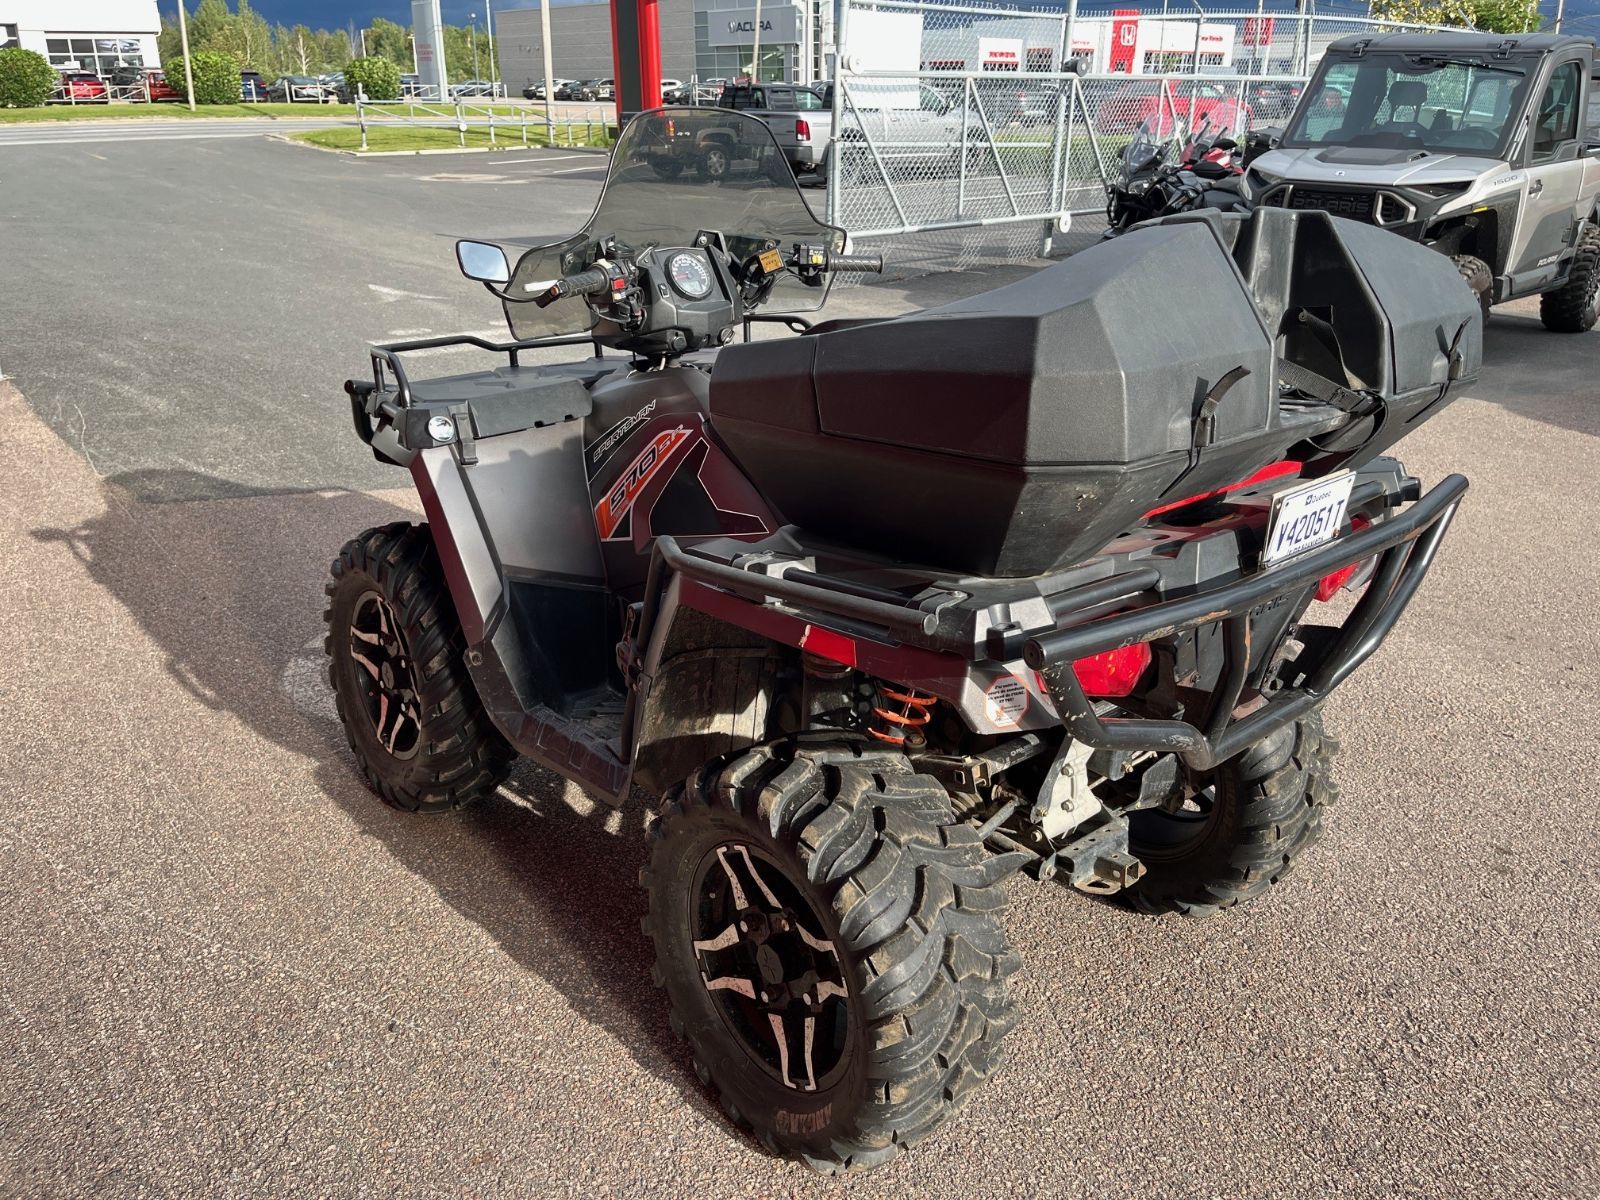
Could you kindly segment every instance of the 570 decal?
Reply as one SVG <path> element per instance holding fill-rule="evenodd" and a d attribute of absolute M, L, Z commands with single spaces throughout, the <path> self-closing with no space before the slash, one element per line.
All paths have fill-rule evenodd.
<path fill-rule="evenodd" d="M 599 502 L 594 509 L 597 528 L 602 540 L 610 538 L 620 524 L 650 479 L 678 446 L 690 436 L 689 431 L 681 428 L 661 432 L 655 436 L 647 447 L 639 454 L 608 493 Z"/>

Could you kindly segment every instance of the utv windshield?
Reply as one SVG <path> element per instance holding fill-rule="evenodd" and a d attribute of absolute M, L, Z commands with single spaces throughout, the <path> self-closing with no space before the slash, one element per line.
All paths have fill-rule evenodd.
<path fill-rule="evenodd" d="M 599 243 L 613 239 L 635 251 L 654 246 L 691 246 L 700 232 L 719 234 L 736 262 L 750 258 L 772 242 L 785 249 L 795 243 L 821 244 L 838 254 L 844 250 L 844 233 L 817 220 L 800 192 L 789 164 L 766 124 L 741 113 L 712 108 L 665 108 L 642 113 L 627 124 L 612 153 L 607 177 L 595 211 L 581 231 L 567 239 L 528 250 L 517 262 L 508 291 L 514 297 L 533 297 L 556 279 L 588 269 L 602 254 Z M 511 301 L 505 307 L 513 334 L 521 339 L 587 332 L 597 320 L 589 306 L 578 302 L 558 303 L 542 310 L 531 303 Z M 808 311 L 822 306 L 827 288 L 806 286 L 784 274 L 763 309 L 768 312 Z"/>
<path fill-rule="evenodd" d="M 1282 146 L 1295 148 L 1343 146 L 1488 156 L 1502 153 L 1514 132 L 1516 115 L 1521 113 L 1531 73 L 1527 64 L 1518 61 L 1371 53 L 1357 59 L 1326 59 L 1309 88 Z"/>

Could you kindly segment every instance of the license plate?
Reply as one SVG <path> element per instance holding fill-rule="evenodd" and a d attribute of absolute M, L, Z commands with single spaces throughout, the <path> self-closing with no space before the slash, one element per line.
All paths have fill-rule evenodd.
<path fill-rule="evenodd" d="M 1261 562 L 1264 568 L 1331 542 L 1338 534 L 1344 520 L 1354 481 L 1353 473 L 1345 472 L 1284 490 L 1273 497 L 1265 545 Z"/>

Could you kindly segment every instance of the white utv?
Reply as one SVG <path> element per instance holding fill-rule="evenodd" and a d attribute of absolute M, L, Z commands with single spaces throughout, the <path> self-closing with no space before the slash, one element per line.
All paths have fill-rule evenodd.
<path fill-rule="evenodd" d="M 1427 33 L 1345 38 L 1331 45 L 1273 149 L 1253 160 L 1244 183 L 1255 206 L 1321 210 L 1385 228 L 1450 255 L 1483 307 L 1538 293 L 1544 326 L 1558 332 L 1583 332 L 1593 327 L 1600 312 L 1600 108 L 1596 101 L 1595 43 L 1589 39 L 1546 34 Z"/>

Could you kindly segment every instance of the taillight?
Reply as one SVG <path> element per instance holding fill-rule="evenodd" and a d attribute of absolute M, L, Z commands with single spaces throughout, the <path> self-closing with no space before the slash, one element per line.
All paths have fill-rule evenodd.
<path fill-rule="evenodd" d="M 1085 693 L 1095 697 L 1124 697 L 1130 694 L 1153 659 L 1149 645 L 1141 642 L 1099 653 L 1074 662 L 1074 672 Z"/>
<path fill-rule="evenodd" d="M 1317 584 L 1315 595 L 1317 601 L 1328 602 L 1342 590 L 1356 574 L 1362 564 L 1357 562 L 1341 568 L 1323 577 Z M 1370 526 L 1371 522 L 1363 516 L 1357 515 L 1351 519 L 1351 532 L 1353 533 Z"/>
<path fill-rule="evenodd" d="M 795 124 L 795 133 L 798 139 L 809 140 L 811 137 L 811 132 L 808 121 L 802 119 L 796 119 Z"/>

